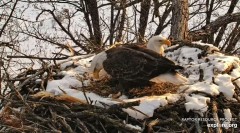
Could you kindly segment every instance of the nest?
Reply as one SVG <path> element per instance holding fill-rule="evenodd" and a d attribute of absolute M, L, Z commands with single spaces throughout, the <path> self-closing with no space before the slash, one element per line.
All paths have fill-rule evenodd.
<path fill-rule="evenodd" d="M 89 100 L 87 102 L 75 99 L 65 94 L 57 96 L 45 92 L 41 87 L 47 84 L 47 80 L 44 80 L 40 83 L 33 82 L 34 77 L 45 77 L 41 75 L 45 72 L 50 70 L 48 69 L 42 69 L 41 71 L 27 72 L 17 77 L 22 80 L 19 84 L 12 82 L 16 80 L 9 80 L 8 85 L 11 91 L 4 96 L 0 95 L 2 108 L 0 115 L 0 132 L 11 132 L 15 133 L 22 132 L 40 133 L 44 132 L 69 133 L 91 133 L 106 132 L 108 133 L 115 132 L 133 133 L 142 132 L 214 132 L 220 130 L 226 132 L 235 132 L 239 129 L 240 123 L 239 110 L 240 106 L 239 102 L 228 101 L 223 95 L 214 96 L 209 96 L 211 99 L 208 110 L 203 117 L 206 118 L 224 118 L 223 109 L 228 108 L 232 110 L 233 118 L 237 118 L 231 124 L 237 124 L 237 128 L 231 128 L 227 129 L 219 127 L 217 128 L 209 127 L 208 124 L 215 124 L 218 122 L 210 121 L 201 121 L 195 120 L 202 117 L 192 111 L 186 113 L 185 104 L 185 99 L 183 98 L 174 103 L 158 108 L 154 111 L 153 117 L 142 120 L 135 119 L 122 110 L 124 108 L 132 108 L 139 105 L 139 101 L 111 105 L 111 106 L 102 103 L 103 107 L 96 106 L 92 105 L 94 101 Z M 128 91 L 128 96 L 135 97 L 158 95 L 161 95 L 167 93 L 176 93 L 179 87 L 172 84 L 163 83 L 161 84 L 154 84 L 141 88 L 134 88 Z M 108 80 L 92 81 L 90 86 L 79 88 L 75 88 L 87 92 L 93 92 L 99 95 L 107 97 L 118 92 L 112 88 L 112 84 L 108 82 Z M 237 94 L 240 94 L 240 90 L 236 84 L 236 90 Z M 38 91 L 33 89 L 37 87 L 41 88 Z M 26 76 L 29 74 L 33 76 Z M 195 93 L 202 93 L 196 91 Z"/>
<path fill-rule="evenodd" d="M 150 84 L 148 85 L 143 86 L 139 87 L 133 87 L 124 94 L 128 96 L 128 98 L 134 98 L 138 97 L 147 96 L 162 95 L 168 93 L 177 93 L 178 88 L 179 90 L 179 85 L 173 85 L 175 84 L 165 82 L 159 83 L 150 82 Z M 98 81 L 92 81 L 90 86 L 87 86 L 83 88 L 80 88 L 81 91 L 87 91 L 92 92 L 104 97 L 108 97 L 110 95 L 114 94 L 119 93 L 119 91 L 115 89 L 114 89 L 117 83 L 115 81 L 111 81 L 111 79 L 105 78 L 105 79 Z"/>

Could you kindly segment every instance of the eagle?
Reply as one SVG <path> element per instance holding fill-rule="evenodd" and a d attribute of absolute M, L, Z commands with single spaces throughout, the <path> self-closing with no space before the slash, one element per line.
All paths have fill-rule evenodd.
<path fill-rule="evenodd" d="M 183 67 L 175 64 L 174 62 L 163 56 L 164 54 L 164 50 L 163 45 L 165 44 L 170 46 L 171 42 L 160 34 L 149 39 L 146 49 L 137 45 L 123 45 L 116 47 L 111 48 L 100 53 L 95 56 L 92 61 L 90 69 L 90 72 L 92 72 L 94 78 L 99 78 L 99 73 L 102 68 L 114 79 L 118 81 L 118 89 L 127 89 L 129 84 L 144 84 L 150 81 L 157 82 L 168 82 L 179 85 L 187 82 L 187 79 L 175 70 L 183 69 Z"/>

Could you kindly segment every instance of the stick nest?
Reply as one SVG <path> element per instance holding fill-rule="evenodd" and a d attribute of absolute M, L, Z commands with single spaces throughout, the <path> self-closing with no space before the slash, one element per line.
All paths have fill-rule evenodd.
<path fill-rule="evenodd" d="M 121 110 L 124 108 L 131 108 L 139 105 L 139 101 L 117 104 L 109 106 L 102 103 L 102 107 L 92 105 L 93 100 L 87 103 L 73 99 L 71 103 L 67 100 L 66 95 L 58 96 L 54 96 L 50 94 L 38 95 L 40 91 L 44 92 L 48 79 L 53 78 L 61 78 L 61 76 L 54 76 L 50 74 L 43 76 L 45 72 L 50 73 L 58 70 L 47 68 L 46 69 L 36 70 L 28 70 L 15 78 L 7 81 L 7 87 L 11 90 L 4 95 L 0 95 L 1 101 L 1 106 L 2 110 L 0 114 L 0 132 L 8 132 L 16 133 L 20 132 L 43 133 L 47 132 L 60 133 L 77 133 L 112 132 L 116 132 L 120 131 L 125 133 L 150 132 L 212 132 L 216 131 L 216 128 L 207 127 L 207 124 L 215 124 L 211 121 L 194 121 L 184 119 L 186 118 L 201 118 L 198 114 L 192 111 L 186 113 L 185 104 L 185 99 L 183 98 L 174 103 L 156 109 L 153 116 L 144 120 L 138 120 L 129 116 L 129 115 Z M 240 106 L 239 102 L 228 101 L 223 95 L 213 97 L 209 96 L 212 102 L 209 105 L 208 111 L 204 114 L 203 118 L 213 118 L 215 117 L 224 118 L 223 109 L 228 108 L 230 109 L 233 116 L 236 120 L 231 123 L 233 124 L 237 124 L 238 128 L 231 128 L 227 129 L 223 128 L 219 129 L 225 132 L 238 132 L 240 124 L 239 110 Z M 156 95 L 161 95 L 167 93 L 176 93 L 179 87 L 171 84 L 163 83 L 161 84 L 152 84 L 149 86 L 142 88 L 134 88 L 128 91 L 128 96 L 132 97 L 136 97 Z M 106 80 L 96 82 L 92 82 L 90 86 L 79 88 L 75 88 L 88 92 L 93 92 L 102 96 L 107 97 L 111 94 L 118 93 L 112 89 L 112 85 Z M 236 85 L 236 97 L 238 97 L 240 93 L 240 88 Z M 37 83 L 35 80 L 41 78 L 43 82 Z M 192 92 L 195 93 L 203 93 L 199 92 Z"/>

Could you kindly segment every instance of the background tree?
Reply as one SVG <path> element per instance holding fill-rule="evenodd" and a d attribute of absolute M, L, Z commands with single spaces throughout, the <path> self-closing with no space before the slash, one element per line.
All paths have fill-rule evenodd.
<path fill-rule="evenodd" d="M 181 40 L 188 39 L 188 25 L 189 13 L 188 4 L 188 0 L 173 0 L 172 3 L 172 17 L 173 15 L 171 22 L 172 23 L 171 30 L 171 35 L 174 39 Z"/>

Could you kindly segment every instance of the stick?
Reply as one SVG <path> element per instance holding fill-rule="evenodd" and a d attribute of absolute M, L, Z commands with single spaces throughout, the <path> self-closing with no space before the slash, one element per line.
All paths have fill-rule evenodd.
<path fill-rule="evenodd" d="M 219 118 L 218 119 L 217 109 L 217 105 L 216 101 L 213 101 L 212 105 L 213 107 L 212 108 L 213 118 L 215 119 L 215 123 L 217 126 L 216 127 L 217 133 L 222 133 L 222 128 L 221 130 L 220 123 L 221 125 Z"/>

